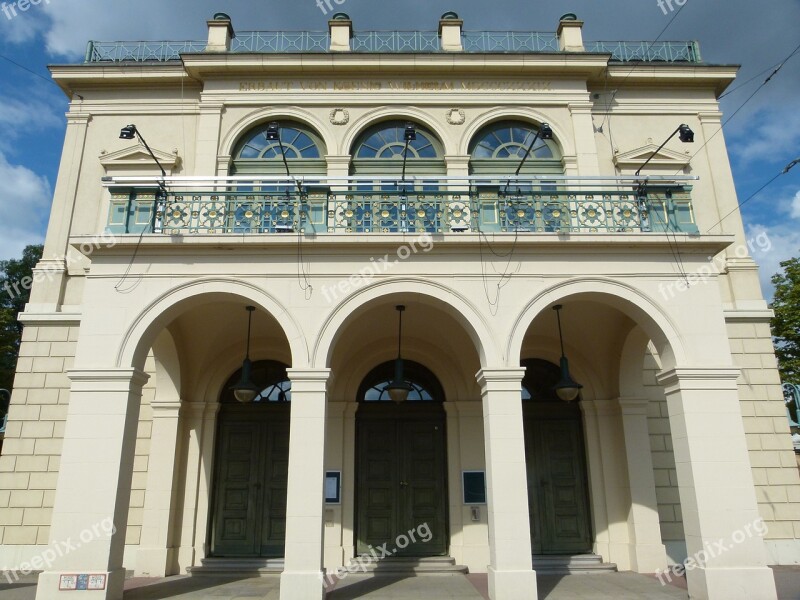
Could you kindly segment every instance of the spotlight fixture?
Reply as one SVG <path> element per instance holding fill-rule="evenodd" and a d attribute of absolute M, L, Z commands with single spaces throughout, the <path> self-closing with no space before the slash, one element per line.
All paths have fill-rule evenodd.
<path fill-rule="evenodd" d="M 393 401 L 398 404 L 405 402 L 408 398 L 409 393 L 413 390 L 412 386 L 404 379 L 404 367 L 401 355 L 402 331 L 402 314 L 405 310 L 405 306 L 399 305 L 395 307 L 398 312 L 399 318 L 398 351 L 398 356 L 395 362 L 394 379 L 386 388 L 386 390 Z"/>
<path fill-rule="evenodd" d="M 279 123 L 275 121 L 268 123 L 267 129 L 264 135 L 267 141 L 277 141 L 280 149 L 281 157 L 283 161 L 286 172 L 288 178 L 292 178 L 281 137 L 281 128 Z M 298 192 L 302 197 L 303 193 L 303 189 L 299 181 L 295 181 L 298 188 Z"/>
<path fill-rule="evenodd" d="M 416 126 L 412 123 L 408 122 L 405 126 L 404 131 L 404 138 L 405 144 L 403 154 L 402 181 L 406 180 L 405 179 L 406 167 L 409 144 L 417 139 Z"/>
<path fill-rule="evenodd" d="M 162 179 L 167 177 L 165 170 L 137 128 L 133 123 L 122 128 L 120 134 L 119 139 L 132 140 L 138 137 L 146 149 L 161 171 Z M 159 185 L 163 188 L 163 180 Z"/>
<path fill-rule="evenodd" d="M 242 403 L 247 404 L 252 403 L 260 391 L 259 387 L 252 381 L 252 363 L 249 356 L 250 347 L 251 327 L 252 315 L 255 310 L 255 306 L 247 306 L 248 316 L 248 322 L 246 354 L 242 367 L 240 381 L 231 388 L 237 400 Z"/>
<path fill-rule="evenodd" d="M 561 377 L 559 381 L 553 388 L 560 399 L 569 402 L 574 401 L 578 396 L 583 386 L 573 380 L 569 372 L 569 367 L 568 360 L 565 355 L 563 341 L 563 336 L 561 327 L 560 312 L 563 307 L 562 305 L 555 305 L 553 308 L 557 314 L 559 335 L 561 350 L 560 366 L 561 370 Z"/>
<path fill-rule="evenodd" d="M 270 122 L 268 125 L 265 136 L 268 141 L 280 141 L 280 127 L 278 122 Z"/>
<path fill-rule="evenodd" d="M 681 124 L 650 156 L 644 164 L 636 171 L 635 176 L 639 176 L 641 172 L 651 161 L 666 145 L 675 135 L 679 135 L 680 141 L 684 143 L 694 143 L 694 131 L 686 124 Z"/>

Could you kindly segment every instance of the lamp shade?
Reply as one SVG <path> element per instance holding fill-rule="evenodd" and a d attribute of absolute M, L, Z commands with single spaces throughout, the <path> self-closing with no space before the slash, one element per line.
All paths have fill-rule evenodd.
<path fill-rule="evenodd" d="M 564 401 L 571 402 L 577 398 L 583 386 L 573 380 L 569 372 L 568 358 L 562 356 L 560 360 L 561 370 L 561 378 L 553 388 L 559 398 Z"/>
<path fill-rule="evenodd" d="M 242 403 L 252 403 L 258 395 L 260 391 L 259 387 L 252 381 L 252 363 L 248 357 L 243 361 L 241 379 L 232 389 L 237 400 Z"/>
<path fill-rule="evenodd" d="M 405 402 L 408 398 L 409 394 L 413 389 L 411 385 L 404 379 L 403 359 L 399 358 L 395 360 L 395 373 L 393 381 L 386 387 L 386 390 L 393 401 L 399 404 Z"/>

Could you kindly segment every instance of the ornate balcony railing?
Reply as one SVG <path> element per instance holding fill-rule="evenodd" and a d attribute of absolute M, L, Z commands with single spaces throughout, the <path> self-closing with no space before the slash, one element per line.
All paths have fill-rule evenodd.
<path fill-rule="evenodd" d="M 85 63 L 130 62 L 162 62 L 179 60 L 181 54 L 204 52 L 207 45 L 205 41 L 161 41 L 105 42 L 92 41 L 88 43 L 85 59 Z M 585 42 L 586 52 L 610 53 L 615 62 L 645 61 L 650 62 L 701 62 L 699 43 L 690 41 L 666 42 L 601 42 Z M 231 53 L 325 53 L 330 51 L 330 36 L 328 32 L 240 32 L 231 42 Z M 465 53 L 543 53 L 560 52 L 557 35 L 553 33 L 527 32 L 477 32 L 467 31 L 462 33 L 462 44 Z M 395 31 L 387 32 L 354 32 L 351 44 L 353 53 L 442 53 L 440 36 L 436 31 L 410 32 Z"/>
<path fill-rule="evenodd" d="M 701 58 L 698 42 L 685 41 L 675 42 L 668 41 L 658 42 L 601 42 L 587 42 L 585 46 L 586 52 L 611 53 L 613 61 L 624 62 L 642 61 L 647 62 L 663 62 L 674 63 L 678 62 L 701 63 Z"/>
<path fill-rule="evenodd" d="M 558 38 L 555 33 L 523 32 L 479 32 L 467 31 L 462 34 L 462 42 L 465 53 L 482 53 L 559 52 Z"/>
<path fill-rule="evenodd" d="M 171 180 L 164 193 L 155 186 L 130 185 L 138 178 L 117 179 L 106 182 L 112 194 L 107 229 L 114 234 L 149 233 L 173 235 L 314 233 L 415 233 L 513 232 L 573 234 L 592 233 L 645 233 L 654 232 L 697 233 L 689 187 L 682 181 L 653 181 L 645 188 L 629 185 L 612 185 L 591 181 L 572 189 L 557 179 L 516 181 L 507 190 L 502 180 L 476 182 L 465 187 L 443 178 L 437 182 L 429 180 L 381 180 L 340 182 L 318 180 L 297 189 L 295 180 L 228 182 L 226 186 L 181 185 Z"/>
<path fill-rule="evenodd" d="M 440 39 L 438 33 L 434 31 L 428 32 L 405 32 L 401 31 L 387 32 L 373 31 L 375 32 L 355 32 L 351 42 L 352 51 L 366 53 L 435 53 L 440 51 Z"/>

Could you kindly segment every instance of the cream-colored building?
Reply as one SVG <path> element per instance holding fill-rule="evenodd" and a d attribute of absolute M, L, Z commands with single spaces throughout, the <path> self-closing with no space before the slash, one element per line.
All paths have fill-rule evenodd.
<path fill-rule="evenodd" d="M 554 34 L 475 34 L 448 12 L 436 32 L 364 33 L 339 14 L 321 34 L 238 33 L 223 14 L 210 21 L 207 43 L 91 43 L 85 63 L 51 67 L 53 77 L 71 99 L 63 154 L 39 276 L 23 318 L 25 330 L 0 465 L 0 566 L 41 569 L 37 598 L 55 598 L 78 586 L 84 598 L 120 598 L 125 568 L 143 576 L 227 571 L 279 573 L 283 600 L 323 598 L 323 582 L 364 554 L 380 557 L 374 569 L 488 572 L 492 599 L 536 599 L 536 569 L 607 568 L 652 573 L 686 560 L 691 598 L 775 600 L 771 565 L 800 563 L 800 486 L 757 269 L 739 214 L 717 99 L 735 78 L 737 68 L 705 64 L 695 43 L 584 43 L 580 21 L 567 14 Z M 562 305 L 563 354 L 581 391 L 572 403 L 554 393 L 562 354 L 555 305 Z M 239 380 L 249 338 L 256 402 L 237 403 L 232 387 Z M 407 402 L 387 400 L 401 340 Z"/>

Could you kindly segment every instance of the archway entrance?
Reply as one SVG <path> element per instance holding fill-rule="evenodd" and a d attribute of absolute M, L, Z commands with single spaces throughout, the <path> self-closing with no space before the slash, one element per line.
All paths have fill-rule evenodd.
<path fill-rule="evenodd" d="M 592 541 L 583 430 L 580 408 L 576 402 L 568 403 L 559 399 L 552 390 L 560 375 L 558 367 L 544 360 L 530 359 L 521 362 L 526 369 L 522 392 L 532 550 L 534 555 L 558 555 L 587 553 L 592 551 Z"/>
<path fill-rule="evenodd" d="M 218 429 L 215 466 L 211 535 L 211 555 L 217 557 L 279 558 L 284 556 L 288 466 L 291 387 L 284 364 L 273 361 L 258 361 L 253 364 L 252 379 L 263 390 L 252 404 L 241 404 L 237 402 L 230 388 L 241 378 L 241 371 L 237 371 L 222 389 Z"/>
<path fill-rule="evenodd" d="M 373 369 L 362 382 L 358 395 L 359 407 L 356 416 L 356 522 L 357 554 L 366 553 L 385 544 L 389 552 L 396 550 L 393 556 L 406 557 L 442 556 L 447 554 L 448 533 L 446 459 L 446 423 L 443 391 L 436 377 L 425 367 L 412 361 L 405 361 L 405 374 L 413 389 L 407 401 L 398 405 L 391 401 L 385 388 L 393 378 L 393 362 L 387 362 Z"/>

